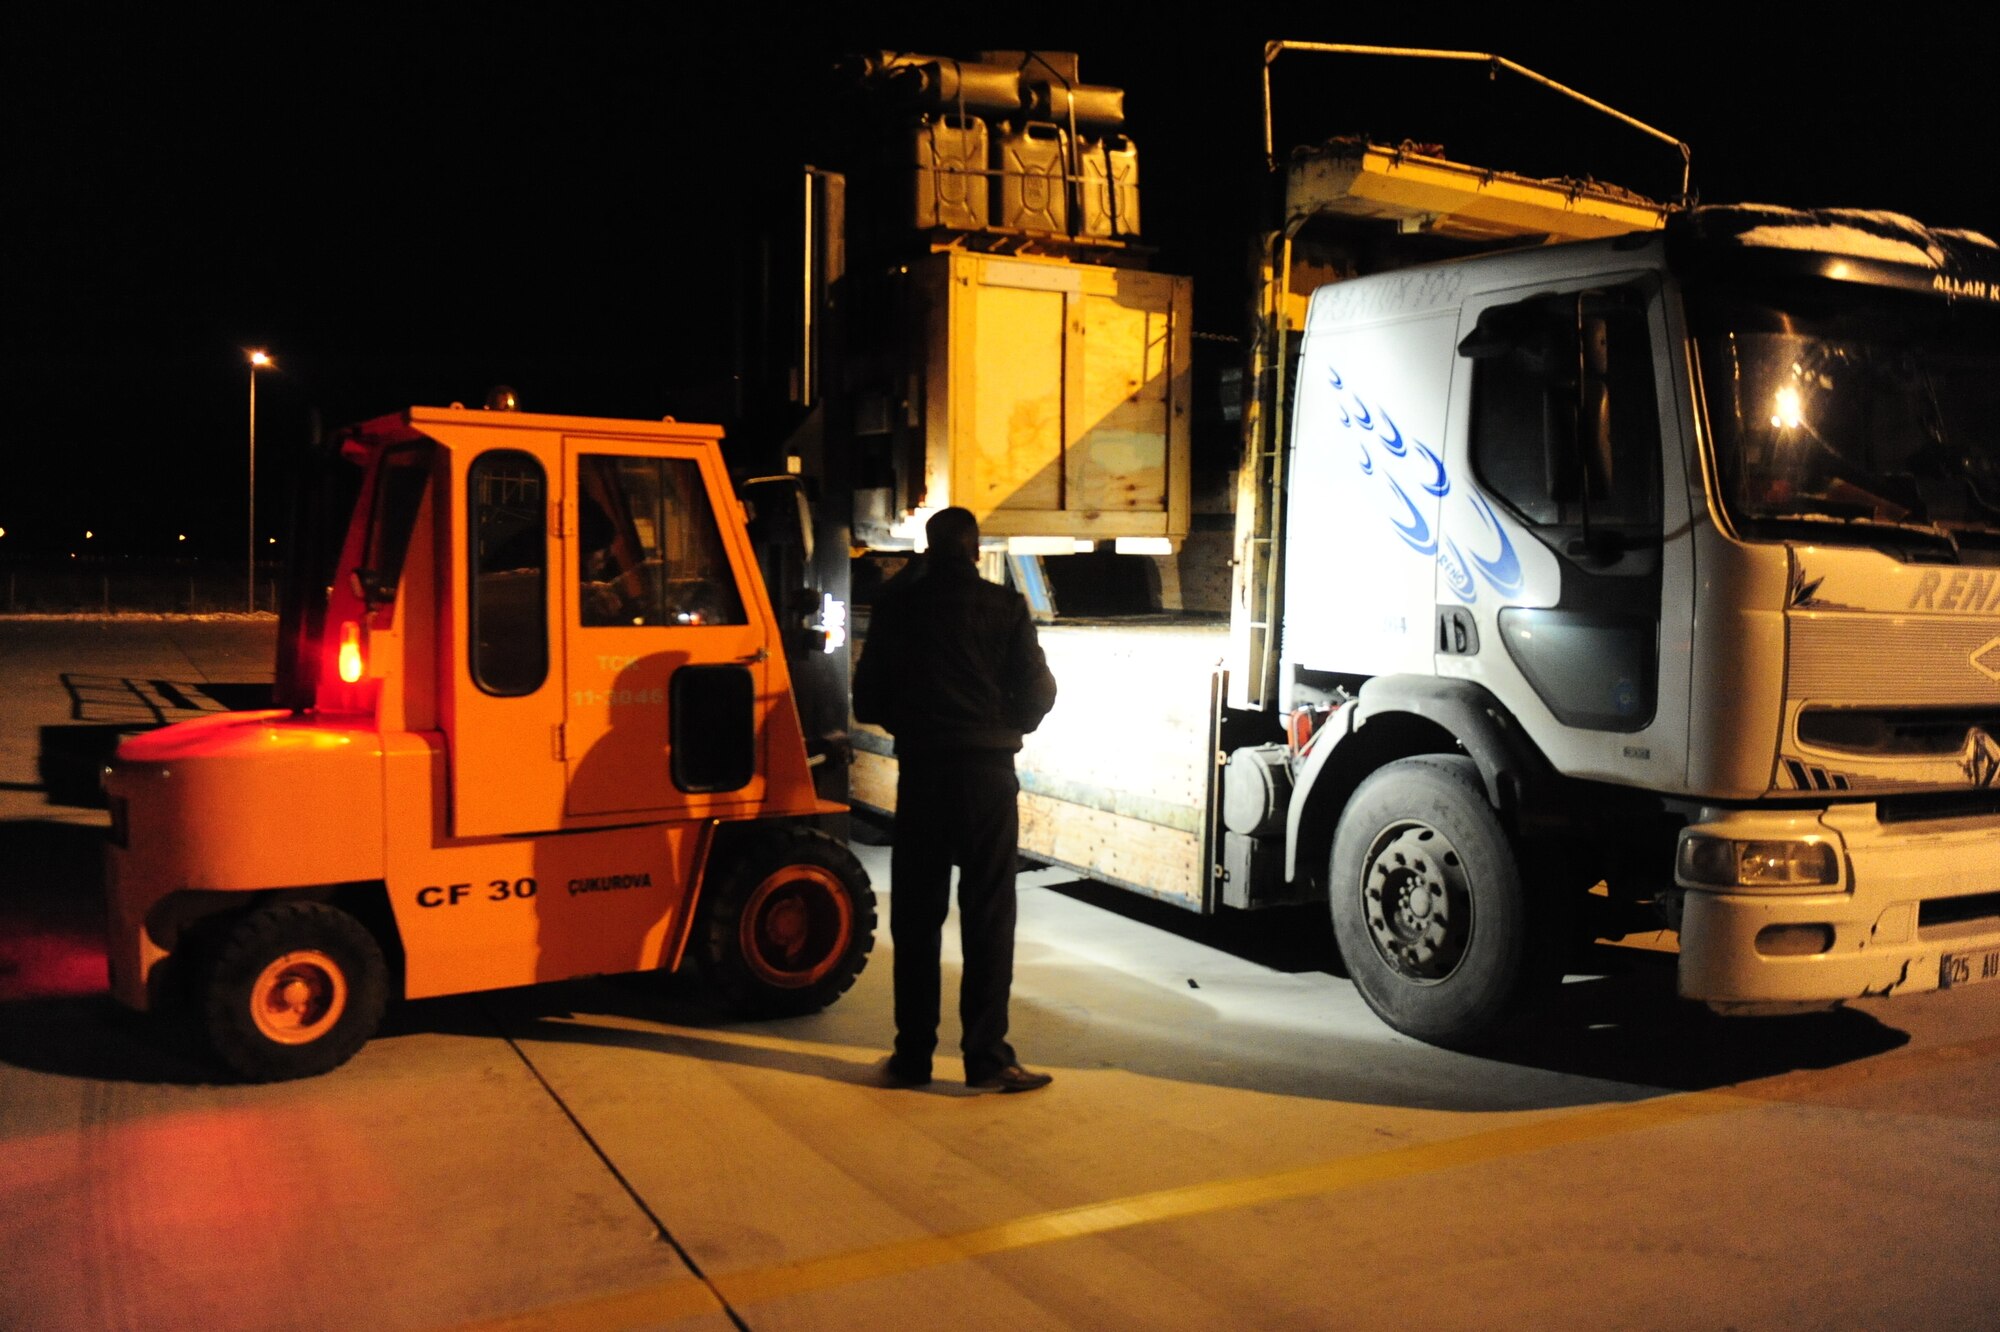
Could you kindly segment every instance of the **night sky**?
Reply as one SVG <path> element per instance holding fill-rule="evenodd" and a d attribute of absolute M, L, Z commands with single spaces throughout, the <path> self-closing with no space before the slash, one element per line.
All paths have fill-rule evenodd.
<path fill-rule="evenodd" d="M 983 47 L 1077 50 L 1084 81 L 1125 87 L 1129 132 L 1140 148 L 1145 236 L 1163 268 L 1196 276 L 1198 328 L 1240 334 L 1246 197 L 1261 153 L 1257 74 L 1266 38 L 1442 47 L 1498 53 L 1689 141 L 1701 200 L 1881 208 L 2000 236 L 2000 192 L 1990 179 L 2000 114 L 1986 62 L 1995 24 L 1967 5 L 1895 10 L 1887 32 L 1824 8 L 1788 7 L 1782 26 L 1741 26 L 1759 7 L 1505 6 L 1533 23 L 1446 5 L 1380 7 L 1394 19 L 1363 18 L 1364 6 L 1055 5 L 685 6 L 98 6 L 41 2 L 11 6 L 0 32 L 7 233 L 1 252 L 0 561 L 71 550 L 87 526 L 110 552 L 241 558 L 246 442 L 246 347 L 268 346 L 281 370 L 259 378 L 259 527 L 282 535 L 282 492 L 311 432 L 418 403 L 478 402 L 496 382 L 514 386 L 530 410 L 711 418 L 730 402 L 728 339 L 735 256 L 756 220 L 761 187 L 788 179 L 828 116 L 824 71 L 848 51 L 901 48 L 971 58 Z M 1497 135 L 1491 165 L 1540 173 L 1584 170 L 1661 194 L 1673 183 L 1671 155 L 1478 77 L 1418 88 L 1408 71 L 1280 64 L 1287 110 L 1330 131 L 1440 140 L 1466 160 Z M 1539 136 L 1592 159 L 1541 161 L 1518 129 L 1525 117 L 1556 128 Z"/>

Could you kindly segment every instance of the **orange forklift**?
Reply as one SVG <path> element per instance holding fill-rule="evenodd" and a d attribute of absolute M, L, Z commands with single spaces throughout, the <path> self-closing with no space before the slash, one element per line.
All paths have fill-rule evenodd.
<path fill-rule="evenodd" d="M 795 701 L 786 651 L 818 632 L 797 611 L 818 601 L 802 588 L 766 589 L 748 518 L 810 549 L 805 496 L 790 476 L 731 486 L 716 427 L 451 408 L 415 408 L 349 429 L 306 499 L 280 625 L 275 709 L 210 715 L 126 740 L 104 776 L 112 824 L 107 870 L 112 993 L 129 1008 L 189 1015 L 223 1066 L 257 1082 L 316 1075 L 344 1063 L 376 1031 L 389 996 L 424 997 L 695 964 L 734 1011 L 762 1016 L 816 1012 L 852 986 L 873 946 L 876 900 L 859 861 L 819 825 L 845 808 L 818 796 Z"/>

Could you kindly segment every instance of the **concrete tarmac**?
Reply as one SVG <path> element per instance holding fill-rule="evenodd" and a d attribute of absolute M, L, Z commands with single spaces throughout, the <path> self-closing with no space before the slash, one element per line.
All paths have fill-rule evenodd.
<path fill-rule="evenodd" d="M 123 730 L 253 701 L 270 676 L 271 620 L 0 621 L 0 1329 L 865 1328 L 1843 1328 L 2000 1326 L 2000 983 L 1786 1019 L 1718 1019 L 1673 998 L 1670 936 L 1598 949 L 1548 1017 L 1490 1058 L 1447 1054 L 1393 1035 L 1327 967 L 1328 929 L 1316 910 L 1206 921 L 1045 870 L 1023 875 L 1013 1039 L 1055 1085 L 1025 1096 L 974 1096 L 945 1076 L 923 1091 L 876 1085 L 891 1033 L 885 836 L 856 829 L 885 921 L 869 966 L 852 992 L 823 1015 L 758 1025 L 725 1021 L 684 978 L 620 977 L 405 1004 L 353 1062 L 317 1080 L 231 1086 L 173 1034 L 120 1012 L 105 995 L 94 765 Z"/>

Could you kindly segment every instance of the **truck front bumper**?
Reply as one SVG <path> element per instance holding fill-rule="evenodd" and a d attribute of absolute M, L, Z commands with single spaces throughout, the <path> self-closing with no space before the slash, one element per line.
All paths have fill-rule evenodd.
<path fill-rule="evenodd" d="M 1841 883 L 1810 889 L 1715 889 L 1685 882 L 1679 973 L 1680 994 L 1725 1009 L 1734 1006 L 1810 1004 L 1911 993 L 2000 979 L 2000 815 L 1884 823 L 1873 804 L 1833 806 L 1817 814 L 1817 830 L 1838 848 Z M 1770 836 L 1770 815 L 1757 811 L 1720 813 L 1689 831 L 1748 840 Z"/>

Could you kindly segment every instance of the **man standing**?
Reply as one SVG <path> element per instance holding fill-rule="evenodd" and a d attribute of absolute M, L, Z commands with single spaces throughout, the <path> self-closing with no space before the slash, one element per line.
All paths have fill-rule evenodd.
<path fill-rule="evenodd" d="M 1056 692 L 1023 597 L 978 575 L 979 529 L 968 509 L 941 510 L 927 522 L 928 560 L 924 574 L 878 601 L 853 683 L 854 713 L 859 720 L 880 724 L 894 736 L 899 769 L 895 834 L 891 860 L 896 1044 L 888 1065 L 889 1081 L 911 1087 L 929 1083 L 940 1009 L 940 949 L 954 863 L 960 868 L 959 899 L 964 966 L 959 1004 L 966 1085 L 978 1091 L 1022 1092 L 1047 1086 L 1052 1077 L 1023 1069 L 1007 1039 L 1016 916 L 1017 792 L 1013 756 L 1053 705 Z"/>

